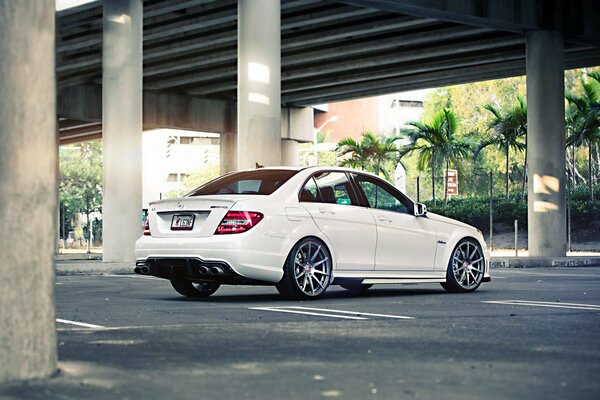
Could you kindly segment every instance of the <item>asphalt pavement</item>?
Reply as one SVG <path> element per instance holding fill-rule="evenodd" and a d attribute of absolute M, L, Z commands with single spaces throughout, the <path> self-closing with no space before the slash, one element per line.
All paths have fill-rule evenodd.
<path fill-rule="evenodd" d="M 58 276 L 56 284 L 59 371 L 54 378 L 0 387 L 1 399 L 223 399 L 471 399 L 600 399 L 600 268 L 541 268 L 524 270 L 506 269 L 492 271 L 492 281 L 471 294 L 448 294 L 437 284 L 376 286 L 364 294 L 355 294 L 333 285 L 322 300 L 299 302 L 282 301 L 273 287 L 223 286 L 210 298 L 195 301 L 179 296 L 166 280 L 132 275 L 80 275 Z"/>

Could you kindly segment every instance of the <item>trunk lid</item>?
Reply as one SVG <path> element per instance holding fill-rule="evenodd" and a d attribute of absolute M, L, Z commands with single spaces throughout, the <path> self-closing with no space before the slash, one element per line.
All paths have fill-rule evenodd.
<path fill-rule="evenodd" d="M 152 237 L 172 238 L 179 237 L 207 237 L 212 236 L 225 215 L 237 201 L 253 197 L 240 195 L 227 196 L 218 195 L 214 196 L 199 196 L 162 200 L 150 203 L 149 215 L 150 229 Z"/>

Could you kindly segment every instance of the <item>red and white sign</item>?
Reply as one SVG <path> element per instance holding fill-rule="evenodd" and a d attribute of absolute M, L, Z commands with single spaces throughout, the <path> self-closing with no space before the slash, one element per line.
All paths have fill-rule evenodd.
<path fill-rule="evenodd" d="M 447 169 L 449 170 L 444 169 L 444 193 L 445 191 L 446 183 L 448 187 L 448 192 L 447 190 L 448 195 L 458 195 L 458 171 L 455 169 Z M 448 174 L 447 178 L 446 176 L 446 170 Z"/>

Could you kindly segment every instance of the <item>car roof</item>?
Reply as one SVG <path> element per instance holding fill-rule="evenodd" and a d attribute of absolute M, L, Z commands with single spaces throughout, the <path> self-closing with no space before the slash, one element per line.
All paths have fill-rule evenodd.
<path fill-rule="evenodd" d="M 322 171 L 330 171 L 351 172 L 358 173 L 375 177 L 381 179 L 381 177 L 367 171 L 354 169 L 353 168 L 334 166 L 306 166 L 302 167 L 298 166 L 269 166 L 267 167 L 255 168 L 236 171 L 230 173 L 246 172 L 260 170 L 275 170 L 302 171 L 306 171 L 312 173 Z"/>

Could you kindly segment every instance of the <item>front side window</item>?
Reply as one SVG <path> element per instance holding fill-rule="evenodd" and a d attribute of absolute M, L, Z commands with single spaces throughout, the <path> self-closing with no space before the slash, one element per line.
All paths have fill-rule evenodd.
<path fill-rule="evenodd" d="M 309 202 L 316 202 L 343 205 L 358 205 L 358 201 L 353 190 L 352 186 L 345 173 L 341 172 L 322 172 L 313 176 L 305 185 L 300 194 L 300 201 Z"/>
<path fill-rule="evenodd" d="M 239 172 L 223 176 L 215 179 L 196 189 L 186 196 L 233 194 L 270 195 L 299 171 L 295 170 L 257 170 L 255 171 L 247 171 Z"/>
<path fill-rule="evenodd" d="M 364 194 L 371 208 L 404 213 L 409 213 L 410 205 L 409 200 L 402 196 L 386 184 L 368 176 L 355 174 L 354 179 Z"/>

